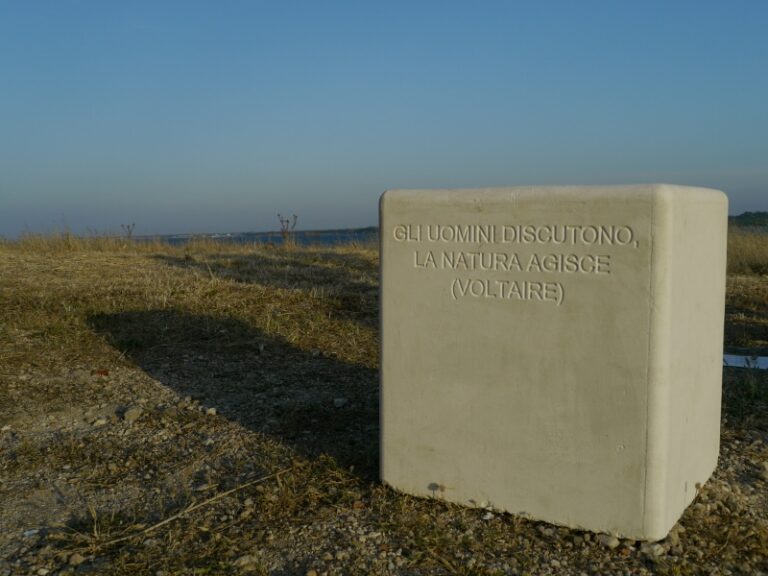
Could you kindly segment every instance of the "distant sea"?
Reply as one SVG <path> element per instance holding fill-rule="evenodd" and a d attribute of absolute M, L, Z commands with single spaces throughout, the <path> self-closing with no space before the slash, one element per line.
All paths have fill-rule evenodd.
<path fill-rule="evenodd" d="M 151 236 L 138 236 L 133 238 L 139 241 L 160 241 L 175 245 L 182 245 L 194 240 L 214 240 L 220 242 L 228 242 L 239 244 L 257 243 L 279 245 L 283 244 L 283 235 L 278 231 L 270 232 L 251 232 L 229 233 L 159 235 Z M 379 233 L 378 227 L 306 231 L 292 231 L 294 241 L 299 245 L 306 246 L 312 245 L 329 246 L 354 243 L 365 244 L 378 241 Z"/>

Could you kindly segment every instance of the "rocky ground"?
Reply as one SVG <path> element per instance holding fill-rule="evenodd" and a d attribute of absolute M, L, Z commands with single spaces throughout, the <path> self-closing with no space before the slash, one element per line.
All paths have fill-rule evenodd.
<path fill-rule="evenodd" d="M 548 525 L 488 509 L 473 509 L 398 494 L 377 482 L 378 435 L 377 253 L 369 248 L 280 250 L 203 244 L 188 248 L 61 242 L 0 246 L 0 576 L 23 574 L 263 574 L 286 575 L 361 574 L 768 574 L 768 371 L 725 368 L 720 464 L 667 539 L 649 544 Z M 730 348 L 762 351 L 768 340 L 768 276 L 730 276 L 726 341 Z"/>

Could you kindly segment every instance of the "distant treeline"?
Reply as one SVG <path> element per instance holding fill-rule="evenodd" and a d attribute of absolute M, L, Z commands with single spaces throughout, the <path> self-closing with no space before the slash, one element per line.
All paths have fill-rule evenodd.
<path fill-rule="evenodd" d="M 768 227 L 768 212 L 763 211 L 753 212 L 748 211 L 736 216 L 729 216 L 729 223 L 741 227 Z"/>

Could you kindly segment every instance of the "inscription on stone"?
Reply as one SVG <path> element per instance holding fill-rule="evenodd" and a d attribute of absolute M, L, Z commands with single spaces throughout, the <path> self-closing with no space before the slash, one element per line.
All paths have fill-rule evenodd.
<path fill-rule="evenodd" d="M 405 243 L 412 247 L 412 267 L 424 271 L 458 271 L 476 273 L 470 277 L 454 276 L 446 280 L 445 286 L 452 299 L 483 298 L 550 303 L 560 306 L 565 302 L 567 291 L 565 277 L 583 275 L 610 275 L 613 254 L 599 251 L 605 247 L 616 247 L 627 250 L 637 250 L 642 245 L 633 227 L 625 224 L 580 225 L 572 224 L 485 224 L 396 224 L 387 232 L 396 243 Z M 464 244 L 480 245 L 477 250 L 460 250 L 455 247 Z M 488 277 L 486 273 L 504 273 L 506 278 Z M 531 279 L 531 275 L 548 276 L 546 280 Z"/>

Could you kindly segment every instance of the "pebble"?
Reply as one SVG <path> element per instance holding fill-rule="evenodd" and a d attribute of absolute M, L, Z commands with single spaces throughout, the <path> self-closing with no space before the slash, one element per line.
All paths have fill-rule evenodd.
<path fill-rule="evenodd" d="M 233 566 L 240 568 L 245 568 L 251 566 L 256 563 L 257 560 L 254 556 L 246 554 L 238 558 L 233 562 Z"/>
<path fill-rule="evenodd" d="M 305 576 L 318 576 L 318 572 L 312 568 L 305 573 Z"/>
<path fill-rule="evenodd" d="M 211 407 L 207 409 L 205 413 L 208 415 L 209 415 L 213 416 L 217 414 L 217 411 L 215 407 Z"/>
<path fill-rule="evenodd" d="M 680 533 L 684 531 L 683 527 L 676 525 L 670 532 L 667 537 L 666 540 L 672 547 L 677 546 L 680 542 Z"/>
<path fill-rule="evenodd" d="M 123 414 L 123 418 L 126 422 L 131 423 L 135 422 L 143 413 L 143 409 L 140 407 L 135 405 L 128 408 Z"/>
<path fill-rule="evenodd" d="M 73 553 L 73 554 L 69 556 L 68 561 L 69 564 L 73 566 L 78 566 L 84 562 L 85 562 L 85 559 L 81 554 L 77 553 Z"/>
<path fill-rule="evenodd" d="M 611 549 L 615 549 L 619 546 L 620 542 L 618 538 L 614 536 L 605 534 L 600 534 L 597 538 L 598 542 L 602 545 Z"/>
<path fill-rule="evenodd" d="M 345 406 L 348 402 L 349 401 L 345 398 L 335 398 L 333 401 L 334 407 L 339 408 Z"/>
<path fill-rule="evenodd" d="M 641 547 L 641 552 L 646 555 L 652 557 L 658 557 L 664 554 L 666 550 L 665 550 L 664 546 L 658 543 L 644 543 Z"/>

